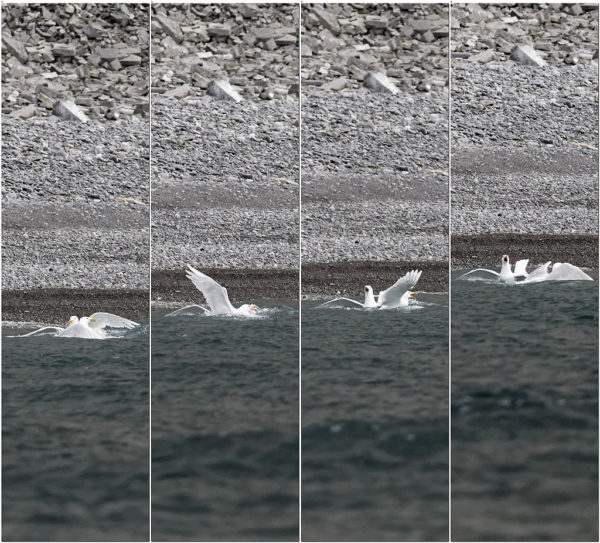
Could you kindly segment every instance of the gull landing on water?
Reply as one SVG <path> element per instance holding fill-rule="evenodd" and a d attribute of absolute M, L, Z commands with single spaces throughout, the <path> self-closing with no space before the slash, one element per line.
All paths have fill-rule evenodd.
<path fill-rule="evenodd" d="M 555 263 L 550 271 L 551 261 L 547 262 L 529 273 L 526 270 L 529 260 L 521 260 L 516 263 L 513 271 L 511 267 L 509 257 L 503 254 L 502 261 L 502 265 L 500 273 L 492 270 L 484 269 L 476 269 L 462 275 L 457 279 L 463 279 L 469 276 L 475 276 L 478 274 L 485 274 L 494 276 L 504 283 L 533 283 L 552 280 L 562 281 L 571 280 L 594 280 L 578 267 L 567 263 Z"/>
<path fill-rule="evenodd" d="M 19 336 L 11 336 L 14 337 L 26 337 L 46 335 L 51 335 L 57 337 L 77 338 L 88 339 L 105 339 L 109 337 L 106 333 L 104 329 L 108 327 L 114 328 L 130 329 L 140 325 L 138 323 L 116 315 L 108 313 L 99 312 L 87 317 L 83 317 L 71 316 L 67 323 L 68 327 L 44 327 L 35 331 Z"/>
<path fill-rule="evenodd" d="M 253 304 L 244 304 L 237 308 L 232 305 L 228 297 L 227 290 L 212 278 L 188 265 L 187 276 L 204 296 L 209 307 L 208 308 L 195 304 L 188 306 L 168 314 L 167 316 L 173 316 L 191 309 L 199 309 L 208 315 L 256 317 L 259 307 Z"/>
<path fill-rule="evenodd" d="M 405 307 L 409 305 L 409 300 L 414 299 L 414 292 L 411 291 L 418 281 L 423 271 L 414 270 L 409 272 L 392 286 L 385 290 L 380 292 L 378 296 L 374 295 L 373 288 L 369 285 L 364 286 L 364 303 L 359 302 L 348 298 L 337 298 L 319 305 L 318 307 L 324 307 L 334 303 L 342 301 L 351 303 L 367 309 L 394 309 L 400 307 Z"/>

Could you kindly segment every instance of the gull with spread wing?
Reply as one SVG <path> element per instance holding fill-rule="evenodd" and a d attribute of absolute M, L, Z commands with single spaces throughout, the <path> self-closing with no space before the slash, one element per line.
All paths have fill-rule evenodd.
<path fill-rule="evenodd" d="M 394 309 L 400 307 L 405 307 L 409 305 L 409 300 L 414 298 L 414 292 L 411 291 L 418 281 L 423 271 L 416 270 L 412 270 L 396 281 L 392 286 L 375 296 L 371 285 L 364 286 L 364 303 L 359 302 L 348 298 L 337 298 L 320 305 L 317 307 L 326 307 L 336 303 L 343 302 L 350 303 L 365 309 Z"/>
<path fill-rule="evenodd" d="M 495 271 L 481 268 L 470 271 L 460 276 L 458 279 L 464 279 L 468 277 L 472 279 L 479 277 L 488 277 L 492 276 L 505 283 L 516 283 L 520 284 L 531 283 L 554 280 L 564 281 L 571 280 L 594 280 L 577 266 L 567 263 L 555 263 L 550 271 L 551 262 L 549 261 L 535 269 L 529 274 L 526 269 L 529 261 L 528 259 L 517 261 L 513 271 L 511 267 L 509 257 L 503 254 L 501 271 L 499 273 Z"/>
<path fill-rule="evenodd" d="M 167 315 L 172 316 L 194 309 L 199 309 L 209 316 L 233 316 L 256 317 L 259 308 L 254 304 L 244 304 L 237 308 L 232 305 L 228 297 L 227 290 L 212 278 L 205 274 L 188 265 L 187 276 L 199 291 L 204 295 L 208 308 L 195 304 L 182 308 Z"/>

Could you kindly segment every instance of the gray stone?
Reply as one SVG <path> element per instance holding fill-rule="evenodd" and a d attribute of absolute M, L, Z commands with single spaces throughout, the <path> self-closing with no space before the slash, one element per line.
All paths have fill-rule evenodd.
<path fill-rule="evenodd" d="M 365 24 L 366 28 L 381 29 L 386 29 L 388 26 L 388 19 L 385 17 L 377 15 L 367 15 L 365 19 Z"/>
<path fill-rule="evenodd" d="M 58 43 L 53 46 L 52 50 L 54 57 L 64 57 L 68 58 L 76 56 L 76 49 L 74 46 L 65 44 Z"/>
<path fill-rule="evenodd" d="M 83 29 L 83 33 L 90 39 L 97 39 L 101 38 L 104 34 L 104 29 L 100 26 L 96 24 L 93 23 L 84 25 Z"/>
<path fill-rule="evenodd" d="M 207 92 L 209 95 L 221 100 L 229 100 L 237 102 L 241 102 L 243 99 L 241 95 L 225 80 L 220 80 L 216 81 L 212 81 L 209 85 Z"/>
<path fill-rule="evenodd" d="M 316 16 L 321 24 L 330 31 L 336 36 L 340 34 L 341 29 L 336 16 L 330 11 L 324 8 L 313 7 L 312 11 Z"/>
<path fill-rule="evenodd" d="M 183 41 L 183 34 L 180 27 L 179 23 L 165 16 L 160 16 L 160 15 L 155 17 L 163 31 L 177 42 Z"/>
<path fill-rule="evenodd" d="M 579 58 L 576 54 L 570 53 L 565 58 L 564 62 L 569 65 L 575 65 L 579 63 Z"/>
<path fill-rule="evenodd" d="M 207 32 L 209 36 L 224 37 L 229 37 L 231 34 L 231 27 L 229 24 L 221 23 L 209 23 L 208 25 Z"/>
<path fill-rule="evenodd" d="M 511 53 L 511 59 L 517 63 L 522 65 L 531 66 L 537 66 L 542 67 L 547 65 L 546 61 L 540 57 L 540 56 L 531 46 L 527 45 L 519 45 L 514 47 Z"/>
<path fill-rule="evenodd" d="M 468 57 L 468 60 L 472 62 L 478 62 L 482 64 L 488 63 L 494 60 L 496 60 L 496 56 L 494 52 L 490 50 L 486 50 L 479 53 L 475 55 Z"/>
<path fill-rule="evenodd" d="M 33 104 L 29 104 L 31 105 L 26 106 L 11 113 L 11 116 L 16 117 L 23 119 L 29 119 L 36 116 L 36 108 Z"/>
<path fill-rule="evenodd" d="M 181 99 L 186 97 L 190 95 L 191 89 L 189 85 L 185 84 L 179 86 L 164 93 L 164 95 L 168 97 Z"/>
<path fill-rule="evenodd" d="M 121 59 L 120 58 L 120 63 L 124 66 L 137 66 L 141 64 L 142 60 L 141 56 L 135 55 L 130 55 Z"/>
<path fill-rule="evenodd" d="M 253 28 L 250 33 L 255 37 L 257 41 L 266 41 L 275 37 L 280 31 L 271 28 L 265 27 L 258 28 Z"/>
<path fill-rule="evenodd" d="M 267 87 L 261 90 L 259 97 L 264 100 L 271 100 L 274 98 L 275 94 L 272 88 Z"/>
<path fill-rule="evenodd" d="M 120 114 L 118 110 L 113 108 L 111 109 L 110 109 L 106 112 L 105 117 L 108 120 L 117 120 L 120 118 Z"/>
<path fill-rule="evenodd" d="M 98 48 L 97 53 L 102 61 L 110 62 L 116 59 L 123 58 L 121 57 L 127 56 L 128 52 L 126 50 L 115 48 Z"/>
<path fill-rule="evenodd" d="M 282 46 L 295 45 L 297 41 L 296 36 L 292 35 L 283 35 L 285 36 L 281 36 L 274 39 L 275 43 L 279 46 Z"/>
<path fill-rule="evenodd" d="M 87 117 L 79 107 L 73 102 L 69 100 L 64 100 L 56 103 L 54 107 L 54 111 L 57 116 L 64 120 L 69 121 L 78 121 L 84 123 L 88 121 Z"/>
<path fill-rule="evenodd" d="M 10 57 L 6 63 L 8 69 L 8 73 L 11 78 L 19 78 L 28 76 L 33 74 L 33 70 L 28 66 L 21 63 L 17 57 Z"/>
<path fill-rule="evenodd" d="M 398 88 L 394 85 L 384 72 L 376 72 L 374 73 L 369 73 L 365 79 L 364 86 L 376 92 L 385 92 L 395 94 L 398 92 Z"/>
<path fill-rule="evenodd" d="M 322 85 L 323 90 L 324 89 L 338 91 L 342 90 L 347 87 L 348 80 L 343 76 L 337 78 Z"/>
<path fill-rule="evenodd" d="M 27 63 L 29 57 L 25 48 L 24 44 L 17 40 L 12 38 L 5 33 L 2 33 L 2 42 L 5 48 L 22 63 Z"/>

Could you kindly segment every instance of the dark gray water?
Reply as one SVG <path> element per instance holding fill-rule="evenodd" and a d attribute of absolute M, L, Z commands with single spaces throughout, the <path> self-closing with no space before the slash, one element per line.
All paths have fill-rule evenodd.
<path fill-rule="evenodd" d="M 299 416 L 298 353 L 298 313 L 296 309 L 283 308 L 269 313 L 268 319 L 245 319 L 192 316 L 184 317 L 164 317 L 154 313 L 152 333 L 152 495 L 152 537 L 154 541 L 257 541 L 298 541 Z"/>
<path fill-rule="evenodd" d="M 149 538 L 149 399 L 148 390 L 149 370 L 148 333 L 147 329 L 123 339 L 98 341 L 55 337 L 3 338 L 2 355 L 2 535 L 4 541 L 143 541 Z"/>
<path fill-rule="evenodd" d="M 440 302 L 415 310 L 371 311 L 343 309 L 315 309 L 313 304 L 303 304 L 302 321 L 302 535 L 303 541 L 448 541 L 448 301 L 440 297 Z"/>
<path fill-rule="evenodd" d="M 598 539 L 598 282 L 551 282 L 519 286 L 455 280 L 452 286 L 452 533 L 454 540 L 470 541 L 515 540 L 589 541 Z"/>

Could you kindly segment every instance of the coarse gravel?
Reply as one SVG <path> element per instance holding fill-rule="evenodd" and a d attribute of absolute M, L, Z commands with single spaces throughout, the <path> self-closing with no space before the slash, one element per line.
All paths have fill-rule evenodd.
<path fill-rule="evenodd" d="M 333 95 L 324 92 L 314 93 L 303 100 L 303 193 L 303 262 L 382 261 L 448 260 L 448 187 L 447 94 L 441 93 L 412 95 L 401 93 L 396 96 L 370 94 L 367 90 Z"/>
<path fill-rule="evenodd" d="M 453 75 L 452 126 L 452 236 L 477 236 L 485 234 L 513 234 L 515 244 L 526 235 L 564 235 L 565 244 L 572 243 L 574 234 L 598 235 L 598 140 L 597 65 L 551 67 L 516 66 L 512 61 L 490 63 L 484 66 L 457 60 Z M 507 251 L 500 248 L 499 257 Z M 473 243 L 480 242 L 480 238 L 474 238 Z"/>

